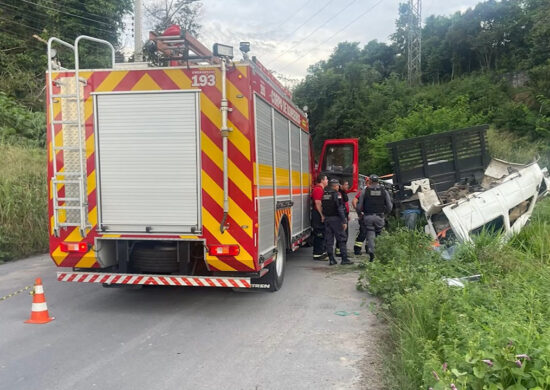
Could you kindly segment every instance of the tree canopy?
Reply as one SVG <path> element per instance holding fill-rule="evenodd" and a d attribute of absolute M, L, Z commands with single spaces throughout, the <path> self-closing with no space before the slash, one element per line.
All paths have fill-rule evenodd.
<path fill-rule="evenodd" d="M 326 138 L 359 137 L 361 148 L 361 168 L 364 173 L 390 171 L 391 167 L 385 144 L 395 140 L 473 125 L 487 123 L 530 139 L 550 139 L 550 22 L 550 2 L 543 0 L 489 0 L 465 11 L 448 16 L 428 16 L 422 28 L 422 60 L 423 86 L 411 87 L 406 82 L 406 26 L 409 10 L 406 4 L 400 5 L 400 13 L 390 43 L 371 41 L 362 47 L 356 42 L 340 42 L 329 58 L 311 66 L 305 79 L 293 92 L 298 105 L 307 105 L 310 109 L 309 116 L 315 144 L 319 147 Z"/>

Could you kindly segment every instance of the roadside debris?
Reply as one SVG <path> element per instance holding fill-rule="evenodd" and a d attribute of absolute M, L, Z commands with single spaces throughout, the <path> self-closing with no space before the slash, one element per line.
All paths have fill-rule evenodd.
<path fill-rule="evenodd" d="M 538 200 L 549 194 L 550 176 L 547 168 L 541 168 L 536 160 L 529 164 L 519 164 L 493 158 L 488 155 L 486 141 L 487 126 L 478 126 L 470 128 L 394 142 L 387 145 L 392 153 L 395 173 L 391 182 L 386 184 L 392 190 L 407 227 L 414 228 L 419 215 L 424 214 L 427 221 L 425 231 L 433 237 L 437 245 L 444 245 L 446 252 L 442 249 L 442 255 L 446 258 L 452 257 L 452 245 L 457 242 L 467 242 L 484 230 L 501 233 L 505 239 L 518 232 L 526 225 Z"/>
<path fill-rule="evenodd" d="M 464 282 L 480 281 L 482 275 L 480 274 L 476 274 L 478 275 L 473 275 L 464 277 L 456 278 L 446 278 L 442 279 L 449 285 L 447 286 L 464 288 L 465 286 Z"/>

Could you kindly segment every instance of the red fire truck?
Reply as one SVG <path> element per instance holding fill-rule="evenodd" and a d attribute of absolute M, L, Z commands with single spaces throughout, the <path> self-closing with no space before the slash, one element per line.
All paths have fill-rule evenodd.
<path fill-rule="evenodd" d="M 48 161 L 50 254 L 56 265 L 68 269 L 58 272 L 58 281 L 100 283 L 106 286 L 123 285 L 157 285 L 279 289 L 283 283 L 287 251 L 297 250 L 310 236 L 310 192 L 315 174 L 321 171 L 350 180 L 354 191 L 357 187 L 357 139 L 327 141 L 316 169 L 306 114 L 292 103 L 290 94 L 255 58 L 249 59 L 243 45 L 243 61 L 233 61 L 233 48 L 216 44 L 213 53 L 189 35 L 153 36 L 152 41 L 158 51 L 168 55 L 168 66 L 154 67 L 144 63 L 116 64 L 114 48 L 106 41 L 82 35 L 72 44 L 53 37 L 48 42 L 47 107 L 48 121 Z M 84 40 L 89 44 L 106 45 L 112 52 L 110 69 L 80 69 L 79 47 Z M 74 56 L 74 69 L 63 69 L 57 58 L 62 49 Z"/>

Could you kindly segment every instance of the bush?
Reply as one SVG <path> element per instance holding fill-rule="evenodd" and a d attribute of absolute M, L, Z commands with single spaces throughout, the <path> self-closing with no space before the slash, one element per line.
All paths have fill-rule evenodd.
<path fill-rule="evenodd" d="M 45 136 L 46 132 L 45 114 L 42 112 L 32 112 L 5 94 L 0 91 L 0 142 L 30 146 L 37 146 L 44 147 L 46 141 Z"/>
<path fill-rule="evenodd" d="M 46 154 L 44 149 L 0 144 L 0 157 L 2 161 L 0 165 L 0 261 L 23 257 L 35 253 L 47 252 L 48 242 L 47 192 L 46 175 Z"/>
<path fill-rule="evenodd" d="M 522 232 L 505 244 L 498 236 L 483 233 L 471 244 L 460 246 L 452 260 L 446 262 L 430 246 L 430 238 L 419 232 L 400 230 L 380 236 L 377 242 L 377 261 L 365 264 L 365 270 L 360 277 L 359 286 L 382 298 L 384 312 L 390 321 L 395 350 L 387 362 L 391 372 L 389 388 L 410 389 L 427 388 L 450 389 L 452 384 L 461 389 L 550 389 L 550 330 L 546 324 L 550 314 L 550 201 L 546 200 L 538 205 L 532 221 Z M 447 277 L 459 277 L 482 273 L 481 281 L 467 282 L 465 288 L 449 287 L 443 279 Z"/>

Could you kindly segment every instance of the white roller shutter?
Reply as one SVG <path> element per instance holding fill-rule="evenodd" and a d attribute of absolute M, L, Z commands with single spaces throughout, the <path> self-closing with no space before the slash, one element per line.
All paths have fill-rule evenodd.
<path fill-rule="evenodd" d="M 100 230 L 109 232 L 198 233 L 201 229 L 200 213 L 201 207 L 199 112 L 199 93 L 194 91 L 134 92 L 95 94 L 96 156 L 98 180 Z"/>

